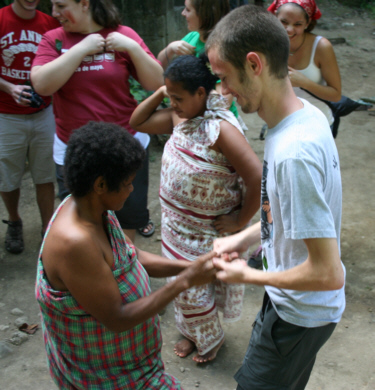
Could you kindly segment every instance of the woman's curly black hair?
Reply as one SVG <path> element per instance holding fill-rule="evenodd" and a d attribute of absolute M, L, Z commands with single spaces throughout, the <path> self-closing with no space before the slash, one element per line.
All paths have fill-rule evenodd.
<path fill-rule="evenodd" d="M 145 156 L 145 152 L 139 141 L 129 134 L 127 130 L 115 124 L 102 122 L 95 122 L 91 121 L 82 127 L 74 131 L 68 143 L 65 157 L 64 168 L 64 176 L 65 184 L 73 196 L 78 197 L 83 197 L 92 191 L 95 180 L 102 175 L 106 181 L 109 191 L 119 191 L 121 183 L 126 180 L 140 168 Z"/>
<path fill-rule="evenodd" d="M 182 84 L 183 89 L 187 90 L 193 96 L 199 87 L 204 87 L 207 94 L 214 89 L 218 80 L 218 77 L 212 73 L 211 67 L 207 55 L 203 53 L 198 57 L 191 55 L 186 55 L 180 56 L 173 60 L 164 73 L 164 77 L 173 82 L 178 82 Z"/>

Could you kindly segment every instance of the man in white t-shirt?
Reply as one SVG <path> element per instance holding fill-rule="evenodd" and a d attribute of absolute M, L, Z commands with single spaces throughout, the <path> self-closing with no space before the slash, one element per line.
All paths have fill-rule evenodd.
<path fill-rule="evenodd" d="M 318 351 L 331 335 L 345 308 L 345 296 L 344 291 L 345 269 L 340 259 L 340 235 L 342 200 L 341 178 L 338 153 L 327 120 L 321 112 L 305 100 L 296 97 L 288 77 L 289 39 L 283 27 L 273 15 L 258 7 L 248 6 L 233 11 L 218 23 L 205 45 L 213 71 L 220 77 L 224 94 L 232 94 L 245 113 L 256 112 L 267 124 L 269 129 L 266 137 L 261 198 L 262 209 L 260 222 L 236 235 L 216 240 L 213 248 L 223 256 L 214 263 L 219 270 L 217 277 L 223 281 L 264 285 L 266 290 L 263 305 L 254 323 L 250 343 L 242 366 L 235 376 L 239 389 L 305 389 Z M 261 239 L 263 251 L 263 271 L 249 268 L 244 260 L 227 261 L 232 257 L 226 253 L 243 250 Z"/>

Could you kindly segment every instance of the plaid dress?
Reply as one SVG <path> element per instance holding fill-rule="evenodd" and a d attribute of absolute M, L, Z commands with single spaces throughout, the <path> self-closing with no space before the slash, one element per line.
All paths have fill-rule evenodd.
<path fill-rule="evenodd" d="M 104 390 L 133 389 L 181 389 L 179 381 L 164 372 L 164 367 L 161 357 L 162 340 L 158 315 L 154 316 L 130 330 L 117 334 L 109 330 L 84 310 L 70 293 L 53 290 L 44 274 L 42 259 L 43 243 L 39 254 L 36 287 L 36 295 L 42 314 L 42 328 L 50 372 L 52 377 L 60 389 Z M 114 263 L 112 267 L 113 275 L 117 282 L 124 303 L 131 302 L 150 294 L 149 277 L 142 265 L 138 262 L 134 247 L 127 244 L 121 228 L 113 212 L 109 211 L 106 217 L 108 231 L 113 249 Z M 62 203 L 51 220 L 51 225 L 64 203 Z"/>

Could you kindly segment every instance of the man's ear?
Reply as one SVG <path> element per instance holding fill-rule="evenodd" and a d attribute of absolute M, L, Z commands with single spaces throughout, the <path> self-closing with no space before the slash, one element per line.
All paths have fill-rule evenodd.
<path fill-rule="evenodd" d="M 246 57 L 246 63 L 250 71 L 255 75 L 260 75 L 263 69 L 263 66 L 262 55 L 256 52 L 249 52 Z"/>
<path fill-rule="evenodd" d="M 106 181 L 103 176 L 100 176 L 96 178 L 96 179 L 93 186 L 93 191 L 100 195 L 101 195 L 109 190 L 108 189 Z"/>

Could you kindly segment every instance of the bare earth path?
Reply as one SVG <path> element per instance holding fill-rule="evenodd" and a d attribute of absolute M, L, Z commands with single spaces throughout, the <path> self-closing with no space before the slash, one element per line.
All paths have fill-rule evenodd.
<path fill-rule="evenodd" d="M 375 390 L 375 244 L 374 240 L 375 224 L 375 202 L 374 197 L 375 175 L 375 116 L 371 116 L 366 112 L 355 112 L 342 120 L 337 141 L 337 145 L 340 155 L 344 197 L 342 237 L 342 256 L 347 272 L 347 307 L 342 320 L 331 338 L 320 352 L 307 390 Z M 180 379 L 185 390 L 199 389 L 206 390 L 218 389 L 229 390 L 235 389 L 236 385 L 232 377 L 240 365 L 246 349 L 251 331 L 251 325 L 260 306 L 263 292 L 262 288 L 247 286 L 244 312 L 241 320 L 233 324 L 225 324 L 226 340 L 215 361 L 208 364 L 198 365 L 189 358 L 181 359 L 174 354 L 173 346 L 180 337 L 174 325 L 173 306 L 169 305 L 161 316 L 164 344 L 162 352 L 166 370 Z M 0 223 L 0 343 L 10 339 L 16 330 L 14 322 L 17 317 L 10 314 L 12 309 L 19 308 L 27 315 L 29 324 L 39 323 L 38 307 L 34 298 L 34 286 L 37 256 L 40 244 L 40 225 L 31 178 L 27 173 L 22 184 L 22 199 L 21 210 L 24 222 L 26 248 L 23 254 L 16 256 L 6 253 L 2 244 L 6 226 Z M 355 99 L 375 96 L 375 22 L 362 14 L 338 6 L 335 1 L 319 1 L 324 16 L 317 32 L 329 38 L 344 37 L 349 43 L 335 46 L 343 82 L 343 93 Z M 53 390 L 55 387 L 48 373 L 40 328 L 36 333 L 20 346 L 11 345 L 13 352 L 0 359 L 0 390 Z M 149 204 L 153 220 L 157 223 L 157 231 L 152 238 L 137 237 L 137 245 L 146 250 L 160 252 L 160 210 L 158 196 L 158 185 L 162 147 L 153 142 L 151 151 Z M 263 142 L 253 139 L 258 137 L 262 122 L 255 114 L 244 118 L 249 127 L 247 135 L 254 149 L 261 159 L 263 152 Z M 2 202 L 0 203 L 0 218 L 7 218 Z M 159 287 L 164 280 L 152 280 L 153 289 Z"/>

